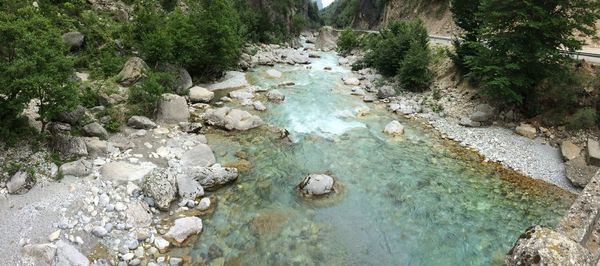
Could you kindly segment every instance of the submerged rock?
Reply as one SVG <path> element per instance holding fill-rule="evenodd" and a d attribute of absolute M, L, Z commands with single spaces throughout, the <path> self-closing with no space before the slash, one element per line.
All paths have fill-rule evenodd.
<path fill-rule="evenodd" d="M 203 227 L 202 220 L 197 217 L 186 217 L 184 218 L 180 218 L 176 220 L 174 224 L 165 235 L 166 238 L 172 239 L 179 244 L 183 243 L 190 236 L 198 234 L 202 231 Z"/>
<path fill-rule="evenodd" d="M 276 90 L 271 90 L 266 93 L 266 96 L 269 101 L 276 102 L 281 102 L 285 100 L 285 97 L 280 91 Z"/>
<path fill-rule="evenodd" d="M 567 265 L 592 265 L 592 256 L 590 252 L 578 243 L 561 234 L 550 229 L 536 226 L 529 229 L 518 239 L 513 248 L 509 251 L 505 260 L 505 265 L 554 265 L 558 266 Z"/>
<path fill-rule="evenodd" d="M 385 126 L 384 131 L 384 133 L 395 137 L 396 136 L 400 136 L 404 134 L 404 127 L 399 121 L 395 120 Z"/>
<path fill-rule="evenodd" d="M 189 169 L 189 173 L 205 190 L 212 191 L 218 189 L 224 185 L 237 179 L 239 174 L 237 168 L 223 167 L 219 164 L 215 164 L 209 167 L 196 167 Z"/>
<path fill-rule="evenodd" d="M 228 107 L 224 107 L 217 109 L 210 109 L 205 112 L 204 117 L 205 122 L 210 125 L 215 126 L 229 130 L 239 130 L 243 131 L 258 127 L 263 125 L 264 123 L 260 117 L 251 114 L 245 111 L 240 110 L 236 109 L 232 109 Z"/>
<path fill-rule="evenodd" d="M 272 78 L 280 78 L 282 75 L 283 74 L 279 71 L 274 69 L 270 69 L 266 71 L 267 75 Z"/>
<path fill-rule="evenodd" d="M 311 174 L 306 176 L 303 180 L 298 186 L 303 195 L 310 196 L 320 196 L 329 194 L 335 192 L 334 187 L 335 182 L 334 178 L 328 175 L 322 174 Z"/>

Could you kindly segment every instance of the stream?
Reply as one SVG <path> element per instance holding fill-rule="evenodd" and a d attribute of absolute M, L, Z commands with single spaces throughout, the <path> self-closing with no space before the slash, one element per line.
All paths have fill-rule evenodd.
<path fill-rule="evenodd" d="M 340 78 L 353 75 L 349 69 L 337 66 L 338 57 L 332 53 L 322 53 L 322 58 L 312 59 L 311 70 L 304 66 L 278 65 L 274 67 L 257 67 L 247 75 L 252 84 L 264 87 L 275 87 L 283 81 L 294 81 L 296 86 L 276 88 L 286 96 L 284 103 L 265 103 L 268 110 L 259 114 L 266 123 L 289 130 L 291 140 L 287 141 L 263 128 L 244 132 L 211 131 L 206 135 L 218 161 L 225 165 L 239 164 L 239 157 L 247 158 L 238 181 L 216 192 L 217 206 L 215 213 L 203 218 L 204 230 L 200 238 L 186 251 L 192 260 L 210 265 L 480 265 L 501 264 L 505 255 L 522 232 L 534 224 L 555 226 L 574 200 L 574 195 L 549 184 L 524 177 L 507 170 L 499 171 L 496 165 L 482 163 L 478 155 L 442 138 L 435 132 L 419 123 L 388 113 L 382 104 L 367 104 L 359 97 L 350 95 L 350 87 L 343 84 Z M 297 185 L 306 174 L 326 172 L 332 174 L 340 185 L 339 193 L 327 199 L 311 200 L 298 195 Z M 405 136 L 393 139 L 382 132 L 385 124 L 398 119 L 405 127 Z M 269 78 L 265 71 L 273 68 L 283 73 L 280 79 Z M 322 70 L 326 66 L 334 67 L 331 71 Z M 232 104 L 236 108 L 255 111 Z"/>

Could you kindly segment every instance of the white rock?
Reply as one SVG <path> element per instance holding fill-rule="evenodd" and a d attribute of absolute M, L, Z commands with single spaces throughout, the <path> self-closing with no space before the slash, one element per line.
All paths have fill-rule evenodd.
<path fill-rule="evenodd" d="M 280 71 L 274 69 L 270 69 L 266 71 L 267 75 L 272 78 L 281 78 L 282 74 Z"/>
<path fill-rule="evenodd" d="M 59 230 L 57 230 L 52 233 L 48 236 L 48 240 L 51 242 L 58 240 L 60 237 L 60 235 L 62 231 L 60 228 Z"/>
<path fill-rule="evenodd" d="M 404 134 L 404 127 L 399 121 L 395 120 L 386 125 L 386 126 L 384 130 L 384 133 L 394 136 L 400 136 Z"/>
<path fill-rule="evenodd" d="M 207 103 L 211 101 L 214 97 L 214 92 L 208 90 L 208 89 L 201 87 L 197 86 L 190 88 L 189 94 L 189 98 L 192 103 L 196 103 L 200 102 Z"/>
<path fill-rule="evenodd" d="M 170 243 L 166 240 L 160 237 L 156 237 L 154 241 L 154 244 L 159 251 L 161 252 L 165 252 L 170 245 Z"/>
<path fill-rule="evenodd" d="M 174 224 L 169 230 L 165 236 L 172 239 L 178 243 L 182 243 L 189 237 L 193 235 L 198 234 L 202 231 L 203 226 L 201 218 L 196 217 L 187 217 L 183 218 L 176 219 Z"/>

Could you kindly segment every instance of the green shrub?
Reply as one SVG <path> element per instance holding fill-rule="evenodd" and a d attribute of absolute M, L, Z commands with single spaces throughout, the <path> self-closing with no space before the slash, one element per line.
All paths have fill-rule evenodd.
<path fill-rule="evenodd" d="M 129 91 L 128 100 L 131 105 L 130 111 L 134 114 L 141 115 L 152 116 L 155 114 L 158 104 L 162 98 L 162 95 L 167 92 L 167 88 L 172 84 L 172 80 L 169 74 L 158 72 L 150 72 L 144 82 L 135 86 L 131 87 Z"/>
<path fill-rule="evenodd" d="M 433 78 L 431 71 L 429 69 L 429 65 L 431 60 L 429 51 L 426 47 L 422 47 L 419 43 L 413 41 L 404 59 L 400 63 L 400 67 L 398 72 L 398 76 L 400 83 L 404 89 L 411 91 L 422 91 L 428 88 Z"/>
<path fill-rule="evenodd" d="M 595 109 L 590 107 L 586 107 L 581 109 L 580 109 L 570 118 L 568 123 L 567 128 L 571 130 L 588 129 L 592 128 L 596 126 L 597 118 L 597 113 Z"/>
<path fill-rule="evenodd" d="M 340 35 L 337 42 L 337 51 L 343 54 L 346 54 L 360 46 L 360 41 L 357 35 L 351 28 L 346 28 Z"/>

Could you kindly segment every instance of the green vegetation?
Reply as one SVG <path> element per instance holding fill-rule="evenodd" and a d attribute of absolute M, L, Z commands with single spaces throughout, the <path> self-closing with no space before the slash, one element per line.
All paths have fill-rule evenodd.
<path fill-rule="evenodd" d="M 340 35 L 337 41 L 337 51 L 343 54 L 346 54 L 352 51 L 352 50 L 360 47 L 360 41 L 358 35 L 350 28 L 346 28 Z"/>
<path fill-rule="evenodd" d="M 573 130 L 593 128 L 595 126 L 598 119 L 597 116 L 597 112 L 595 108 L 590 107 L 586 107 L 576 111 L 574 115 L 570 118 L 566 128 Z"/>
<path fill-rule="evenodd" d="M 168 74 L 159 72 L 151 72 L 147 74 L 147 79 L 142 83 L 131 87 L 129 91 L 129 102 L 131 105 L 131 110 L 132 114 L 143 115 L 153 115 L 156 111 L 158 104 L 162 98 L 162 95 L 167 92 L 167 89 L 173 81 Z"/>
<path fill-rule="evenodd" d="M 403 89 L 414 91 L 421 91 L 427 88 L 432 79 L 432 75 L 429 69 L 431 58 L 428 43 L 428 34 L 421 20 L 414 20 L 412 21 L 399 21 L 393 22 L 386 28 L 380 31 L 380 34 L 371 36 L 367 41 L 367 52 L 365 58 L 365 64 L 375 68 L 381 73 L 386 76 L 397 76 Z"/>
<path fill-rule="evenodd" d="M 574 35 L 575 31 L 585 35 L 593 35 L 595 31 L 595 21 L 600 19 L 600 2 L 583 0 L 562 0 L 550 2 L 526 1 L 482 0 L 478 1 L 454 0 L 452 5 L 456 23 L 467 32 L 458 44 L 456 60 L 460 66 L 463 66 L 467 77 L 481 88 L 483 93 L 504 103 L 520 106 L 528 113 L 532 115 L 540 112 L 539 97 L 545 93 L 535 89 L 543 82 L 568 72 L 573 62 L 567 51 L 576 51 L 582 47 L 583 41 Z"/>

